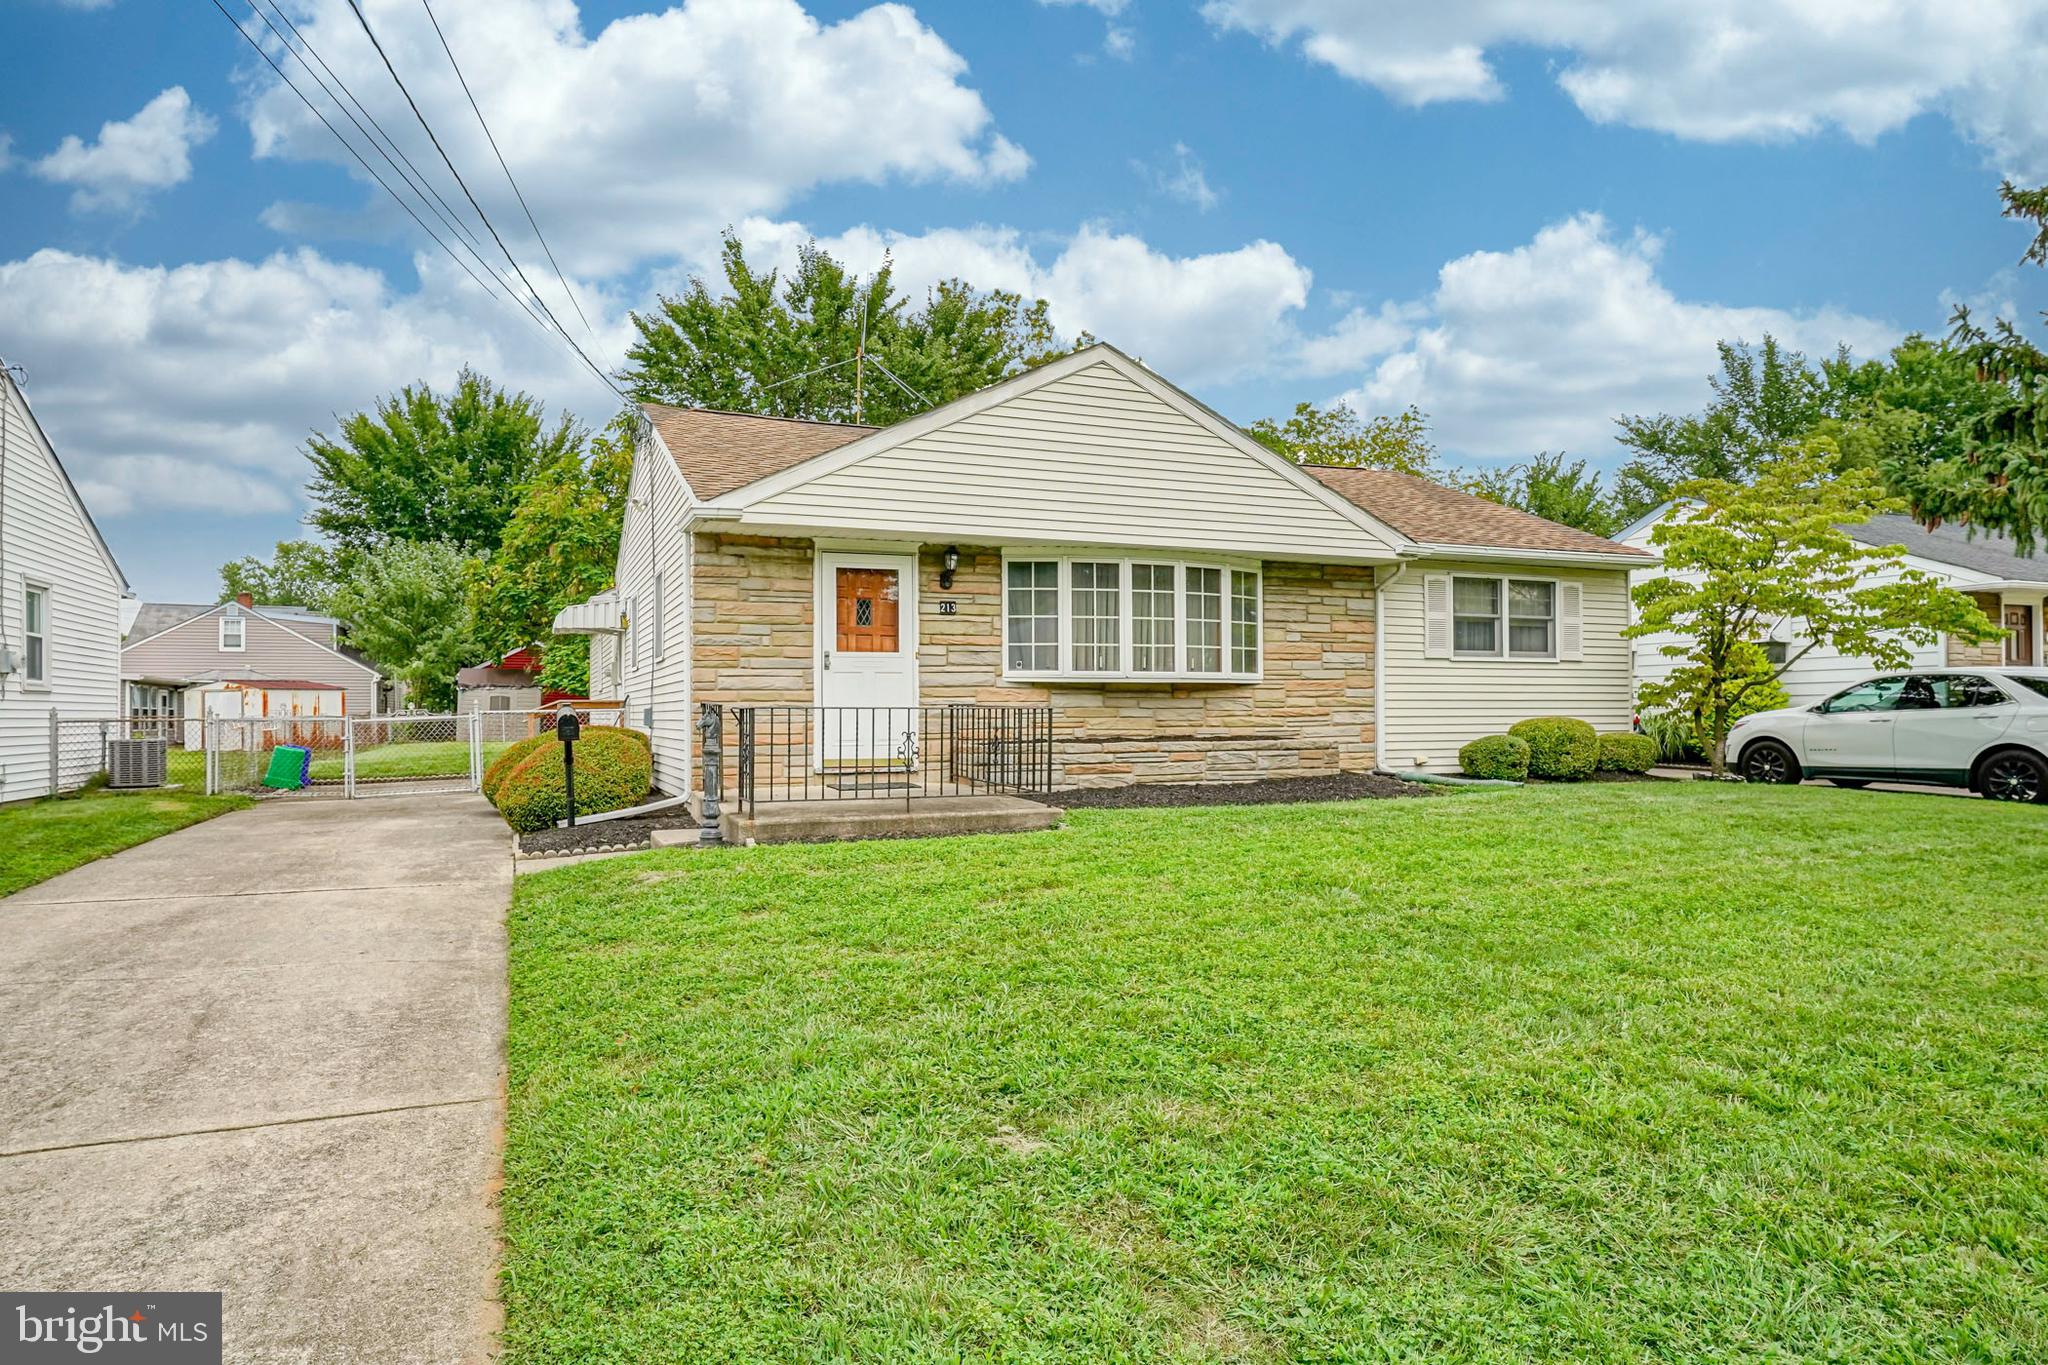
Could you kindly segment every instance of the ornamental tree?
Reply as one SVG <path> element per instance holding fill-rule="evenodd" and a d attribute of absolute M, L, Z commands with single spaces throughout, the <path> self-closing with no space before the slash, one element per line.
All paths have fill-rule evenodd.
<path fill-rule="evenodd" d="M 1713 478 L 1687 480 L 1674 489 L 1681 507 L 1651 533 L 1668 575 L 1641 583 L 1632 591 L 1639 619 L 1623 633 L 1632 638 L 1668 632 L 1682 637 L 1661 652 L 1682 662 L 1668 678 L 1640 689 L 1645 705 L 1697 714 L 1706 722 L 1712 771 L 1725 773 L 1728 724 L 1751 692 L 1775 683 L 1804 655 L 1822 644 L 1886 670 L 1910 664 L 1912 645 L 1926 645 L 1946 634 L 1978 642 L 2001 635 L 1970 598 L 1923 571 L 1903 569 L 1904 547 L 1868 547 L 1844 529 L 1905 506 L 1887 494 L 1875 470 L 1843 467 L 1832 441 L 1816 439 L 1763 463 L 1748 486 Z M 1780 624 L 1791 626 L 1800 643 L 1775 665 L 1763 660 L 1759 644 Z"/>

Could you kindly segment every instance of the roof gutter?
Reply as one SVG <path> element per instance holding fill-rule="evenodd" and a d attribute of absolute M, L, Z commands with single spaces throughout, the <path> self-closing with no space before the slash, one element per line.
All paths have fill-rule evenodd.
<path fill-rule="evenodd" d="M 1455 559 L 1494 562 L 1577 565 L 1625 570 L 1661 567 L 1663 559 L 1653 553 L 1633 553 L 1619 549 L 1615 551 L 1580 551 L 1535 549 L 1424 542 L 1414 551 L 1401 551 L 1403 559 Z"/>

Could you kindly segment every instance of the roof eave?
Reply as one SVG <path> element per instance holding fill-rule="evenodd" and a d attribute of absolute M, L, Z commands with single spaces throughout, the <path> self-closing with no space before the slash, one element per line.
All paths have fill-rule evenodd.
<path fill-rule="evenodd" d="M 1660 556 L 1635 552 L 1619 547 L 1612 551 L 1584 551 L 1476 545 L 1441 542 L 1419 542 L 1416 550 L 1402 553 L 1404 559 L 1456 559 L 1541 564 L 1545 563 L 1593 566 L 1624 570 L 1660 567 L 1663 561 Z"/>

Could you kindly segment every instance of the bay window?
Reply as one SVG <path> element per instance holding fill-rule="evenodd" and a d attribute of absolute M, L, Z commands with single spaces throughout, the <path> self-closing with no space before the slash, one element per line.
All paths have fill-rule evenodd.
<path fill-rule="evenodd" d="M 1070 677 L 1094 679 L 1250 681 L 1259 677 L 1262 659 L 1261 575 L 1256 568 L 1179 561 L 1075 556 L 1006 559 L 1004 573 L 1004 661 L 1007 674 L 1023 677 Z"/>

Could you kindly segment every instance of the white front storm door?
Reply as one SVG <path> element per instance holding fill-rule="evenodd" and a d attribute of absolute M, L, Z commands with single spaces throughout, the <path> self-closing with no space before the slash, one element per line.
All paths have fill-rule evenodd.
<path fill-rule="evenodd" d="M 819 626 L 817 692 L 820 710 L 814 759 L 818 769 L 916 766 L 917 704 L 916 661 L 916 556 L 823 551 L 819 556 L 817 621 Z"/>

